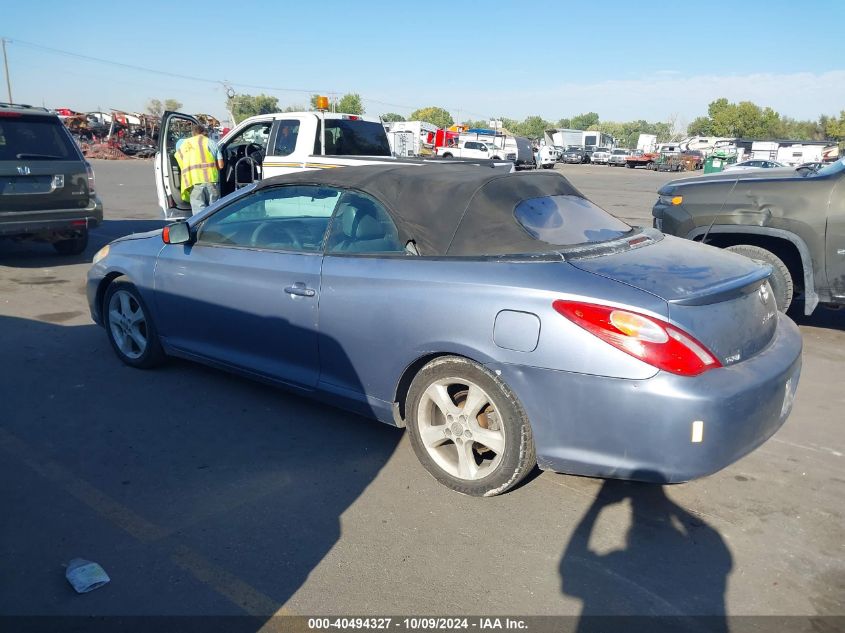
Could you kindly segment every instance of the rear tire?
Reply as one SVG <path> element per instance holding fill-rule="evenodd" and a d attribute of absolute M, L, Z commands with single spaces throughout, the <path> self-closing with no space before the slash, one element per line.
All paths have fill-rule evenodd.
<path fill-rule="evenodd" d="M 437 481 L 460 493 L 473 496 L 496 496 L 514 487 L 531 472 L 536 463 L 536 453 L 529 421 L 517 398 L 500 379 L 477 363 L 462 357 L 447 356 L 433 360 L 420 370 L 410 386 L 406 405 L 407 425 L 412 446 L 420 462 Z M 468 415 L 461 415 L 466 406 L 473 410 Z"/>
<path fill-rule="evenodd" d="M 726 247 L 726 250 L 740 254 L 750 258 L 770 265 L 773 269 L 770 282 L 778 310 L 785 313 L 792 303 L 794 288 L 792 276 L 788 268 L 780 258 L 770 251 L 761 247 L 745 244 Z"/>
<path fill-rule="evenodd" d="M 64 239 L 53 242 L 53 246 L 57 253 L 61 255 L 68 256 L 78 255 L 84 252 L 88 246 L 89 236 L 87 229 L 80 232 L 79 236 L 72 238 Z"/>

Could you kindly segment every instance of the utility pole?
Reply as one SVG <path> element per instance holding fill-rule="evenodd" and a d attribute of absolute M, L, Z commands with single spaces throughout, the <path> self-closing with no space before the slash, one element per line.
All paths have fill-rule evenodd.
<path fill-rule="evenodd" d="M 12 96 L 11 85 L 6 48 L 6 38 L 0 38 L 0 43 L 2 44 L 2 48 L 4 63 L 6 81 L 8 96 L 9 103 L 13 102 Z"/>

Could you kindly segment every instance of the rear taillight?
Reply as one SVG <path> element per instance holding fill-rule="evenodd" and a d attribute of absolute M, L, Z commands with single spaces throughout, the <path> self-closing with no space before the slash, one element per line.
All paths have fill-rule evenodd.
<path fill-rule="evenodd" d="M 558 300 L 553 303 L 554 309 L 572 322 L 617 348 L 661 370 L 684 376 L 696 376 L 708 370 L 722 366 L 718 359 L 690 335 L 660 319 L 613 307 L 573 301 Z"/>
<path fill-rule="evenodd" d="M 89 194 L 93 194 L 95 191 L 95 178 L 93 169 L 90 163 L 85 163 L 86 168 L 88 188 Z"/>

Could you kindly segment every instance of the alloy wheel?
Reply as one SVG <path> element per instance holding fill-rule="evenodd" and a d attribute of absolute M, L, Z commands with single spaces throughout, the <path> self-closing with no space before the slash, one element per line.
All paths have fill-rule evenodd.
<path fill-rule="evenodd" d="M 111 296 L 108 307 L 108 321 L 111 334 L 120 352 L 130 359 L 139 359 L 147 349 L 148 339 L 147 319 L 142 307 L 135 297 L 125 290 L 119 290 Z"/>
<path fill-rule="evenodd" d="M 425 390 L 419 403 L 417 419 L 420 437 L 427 452 L 437 465 L 450 475 L 459 479 L 470 480 L 482 479 L 494 471 L 501 462 L 505 447 L 505 437 L 504 426 L 490 396 L 479 386 L 465 379 L 447 378 L 434 382 Z"/>

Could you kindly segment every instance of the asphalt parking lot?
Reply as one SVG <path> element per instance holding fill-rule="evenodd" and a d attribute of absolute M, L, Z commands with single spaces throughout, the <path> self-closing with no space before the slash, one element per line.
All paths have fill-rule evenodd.
<path fill-rule="evenodd" d="M 805 345 L 803 373 L 791 419 L 765 446 L 715 476 L 666 488 L 543 473 L 507 495 L 490 499 L 464 498 L 436 483 L 419 465 L 402 431 L 224 373 L 177 360 L 149 373 L 124 367 L 111 351 L 104 332 L 89 320 L 83 280 L 94 251 L 114 237 L 160 225 L 150 161 L 94 161 L 106 218 L 83 257 L 57 257 L 48 245 L 0 244 L 0 495 L 7 517 L 0 522 L 0 615 L 108 615 L 439 614 L 845 615 L 845 389 L 845 313 L 822 310 L 800 323 Z M 584 193 L 616 215 L 633 223 L 648 224 L 656 189 L 674 175 L 587 165 L 557 167 Z M 65 580 L 62 565 L 78 556 L 101 563 L 112 583 L 87 595 L 75 595 Z"/>

